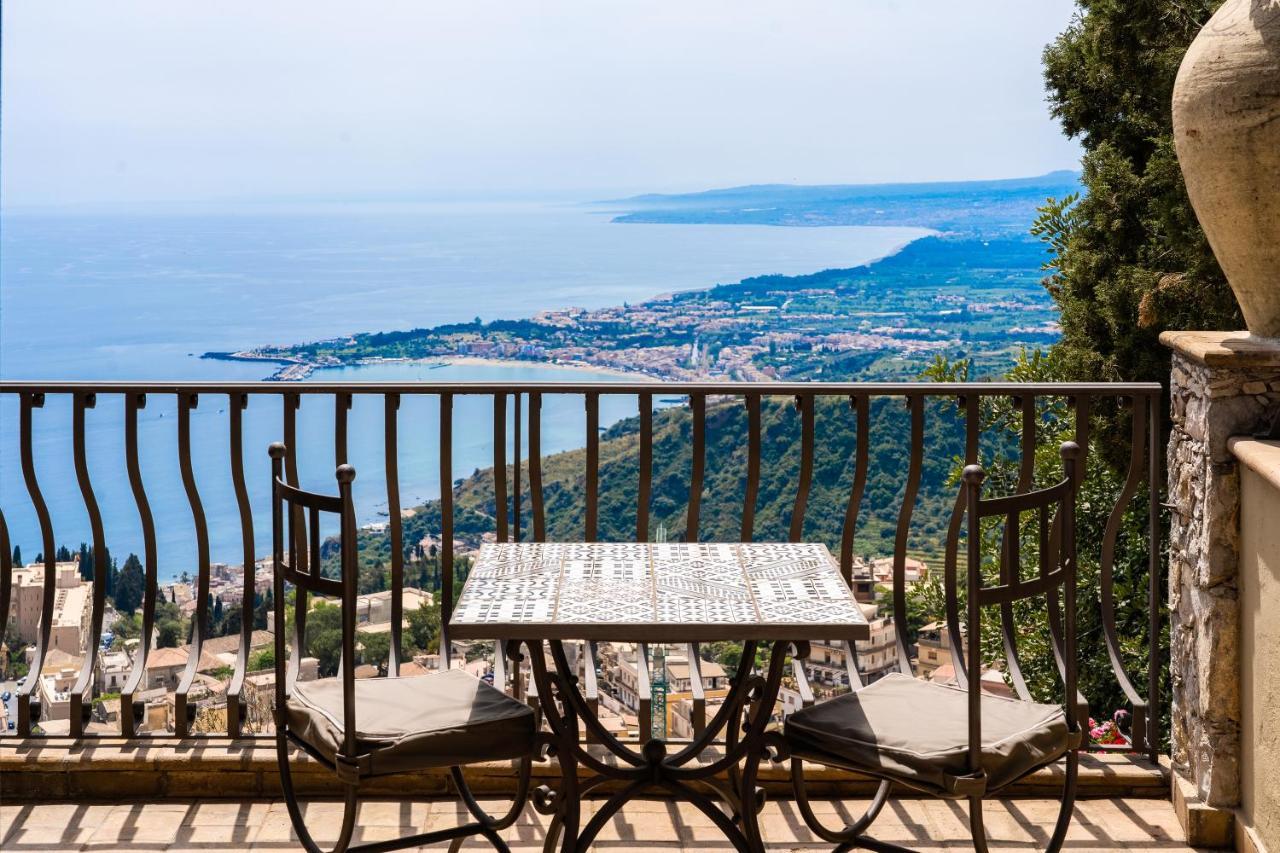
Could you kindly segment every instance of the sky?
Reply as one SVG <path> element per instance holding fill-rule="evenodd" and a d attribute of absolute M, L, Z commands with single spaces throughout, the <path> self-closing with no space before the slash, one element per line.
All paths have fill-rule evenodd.
<path fill-rule="evenodd" d="M 217 3 L 167 0 L 7 0 L 4 4 L 0 201 L 7 208 L 56 206 L 293 200 L 601 197 L 634 192 L 686 191 L 754 183 L 854 183 L 1023 177 L 1078 165 L 1079 151 L 1049 116 L 1040 67 L 1041 50 L 1069 23 L 1075 5 L 1067 0 L 739 0 L 538 0 L 531 2 L 408 0 L 221 0 Z"/>

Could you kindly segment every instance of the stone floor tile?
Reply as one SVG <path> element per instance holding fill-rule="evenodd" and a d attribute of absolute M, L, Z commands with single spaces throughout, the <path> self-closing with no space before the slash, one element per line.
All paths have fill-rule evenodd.
<path fill-rule="evenodd" d="M 183 825 L 198 826 L 243 825 L 258 825 L 270 808 L 270 803 L 259 801 L 223 801 L 201 800 L 194 804 L 183 820 Z"/>

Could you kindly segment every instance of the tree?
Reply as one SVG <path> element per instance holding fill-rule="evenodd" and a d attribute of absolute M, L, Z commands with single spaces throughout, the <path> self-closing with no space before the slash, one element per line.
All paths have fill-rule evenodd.
<path fill-rule="evenodd" d="M 326 677 L 336 675 L 341 656 L 341 643 L 342 639 L 340 607 L 321 601 L 306 615 L 306 637 L 305 642 L 309 655 L 317 658 L 320 677 Z"/>
<path fill-rule="evenodd" d="M 81 542 L 79 550 L 79 571 L 80 575 L 83 580 L 93 580 L 93 561 L 90 549 L 87 543 Z"/>
<path fill-rule="evenodd" d="M 183 618 L 177 605 L 172 602 L 161 601 L 157 603 L 156 614 L 157 647 L 161 648 L 178 646 L 187 640 L 190 628 L 190 620 Z"/>
<path fill-rule="evenodd" d="M 23 566 L 21 551 L 20 546 L 16 545 L 13 547 L 12 558 L 12 566 Z"/>
<path fill-rule="evenodd" d="M 360 647 L 359 656 L 359 662 L 376 666 L 380 674 L 386 674 L 388 668 L 391 637 L 390 632 L 383 633 L 364 633 L 359 636 L 358 641 Z"/>
<path fill-rule="evenodd" d="M 112 599 L 117 610 L 123 613 L 131 614 L 141 605 L 144 591 L 144 572 L 143 567 L 137 555 L 130 553 L 116 581 L 114 593 Z"/>
<path fill-rule="evenodd" d="M 55 558 L 57 562 L 70 562 L 73 558 L 71 553 L 67 547 L 64 545 L 58 548 L 56 552 Z"/>
<path fill-rule="evenodd" d="M 213 636 L 221 636 L 223 632 L 221 631 L 224 612 L 223 601 L 219 598 L 215 598 L 212 615 L 211 632 Z"/>
<path fill-rule="evenodd" d="M 1050 199 L 1033 231 L 1051 248 L 1046 287 L 1061 310 L 1062 340 L 1057 347 L 1067 379 L 1098 381 L 1168 381 L 1169 353 L 1156 340 L 1163 329 L 1241 329 L 1242 317 L 1192 209 L 1173 148 L 1171 104 L 1173 83 L 1186 48 L 1223 0 L 1154 0 L 1137 4 L 1126 0 L 1078 0 L 1080 14 L 1044 53 L 1045 74 L 1052 111 L 1068 135 L 1079 140 L 1085 151 L 1082 163 L 1085 194 L 1081 199 Z"/>
<path fill-rule="evenodd" d="M 408 632 L 402 637 L 402 644 L 407 644 L 411 650 L 423 652 L 430 652 L 437 649 L 441 627 L 441 618 L 438 603 L 427 606 L 422 606 L 409 611 L 406 618 L 408 622 Z"/>
<path fill-rule="evenodd" d="M 255 672 L 264 670 L 273 669 L 275 665 L 275 656 L 273 648 L 268 647 L 252 653 L 249 658 L 247 666 L 249 672 Z"/>

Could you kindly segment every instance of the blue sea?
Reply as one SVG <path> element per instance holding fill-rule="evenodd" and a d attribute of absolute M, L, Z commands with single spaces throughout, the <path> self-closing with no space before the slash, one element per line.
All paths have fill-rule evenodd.
<path fill-rule="evenodd" d="M 53 380 L 258 381 L 271 372 L 272 366 L 200 359 L 203 352 L 471 320 L 526 317 L 546 309 L 616 305 L 769 273 L 798 274 L 865 264 L 931 232 L 917 228 L 853 227 L 790 228 L 752 225 L 616 224 L 598 207 L 558 204 L 441 203 L 255 207 L 234 211 L 44 214 L 5 212 L 0 233 L 0 378 Z M 157 526 L 161 578 L 172 578 L 196 568 L 194 527 L 178 470 L 175 399 L 153 396 L 139 418 L 142 471 Z M 142 548 L 141 530 L 124 469 L 123 400 L 106 394 L 88 415 L 86 434 L 89 467 L 111 552 L 119 559 Z M 207 395 L 192 416 L 193 465 L 209 526 L 213 561 L 241 562 L 240 522 L 229 475 L 228 400 Z M 35 415 L 35 463 L 58 545 L 90 541 L 89 524 L 73 468 L 70 399 L 52 396 Z M 316 381 L 575 381 L 625 378 L 597 372 L 548 366 L 385 364 L 318 371 Z M 409 507 L 439 495 L 436 403 L 429 398 L 406 398 L 399 412 L 401 505 Z M 350 415 L 350 461 L 358 470 L 356 498 L 362 522 L 379 520 L 386 509 L 380 397 L 357 397 Z M 13 541 L 30 561 L 41 549 L 39 528 L 19 469 L 16 396 L 0 398 L 0 502 Z M 280 438 L 280 402 L 260 397 L 245 412 L 245 460 L 260 556 L 269 549 L 267 443 Z M 298 450 L 303 486 L 333 490 L 332 400 L 313 396 L 300 411 Z M 454 476 L 461 477 L 492 463 L 492 412 L 487 399 L 461 398 L 455 403 Z M 543 453 L 583 446 L 585 421 L 581 397 L 558 395 L 544 401 Z M 636 413 L 636 400 L 622 396 L 602 399 L 602 426 Z"/>

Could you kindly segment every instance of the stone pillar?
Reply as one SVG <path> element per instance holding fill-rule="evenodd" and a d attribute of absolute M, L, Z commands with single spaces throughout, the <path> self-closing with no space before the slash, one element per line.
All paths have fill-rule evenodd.
<path fill-rule="evenodd" d="M 1172 698 L 1171 727 L 1174 792 L 1189 842 L 1212 843 L 1209 836 L 1231 831 L 1232 811 L 1240 798 L 1240 645 L 1237 582 L 1239 559 L 1239 474 L 1227 442 L 1232 436 L 1267 433 L 1280 410 L 1280 340 L 1256 338 L 1245 332 L 1166 332 L 1160 341 L 1174 351 L 1171 378 L 1172 431 L 1168 447 L 1168 499 L 1171 505 L 1169 569 L 1169 594 Z"/>

